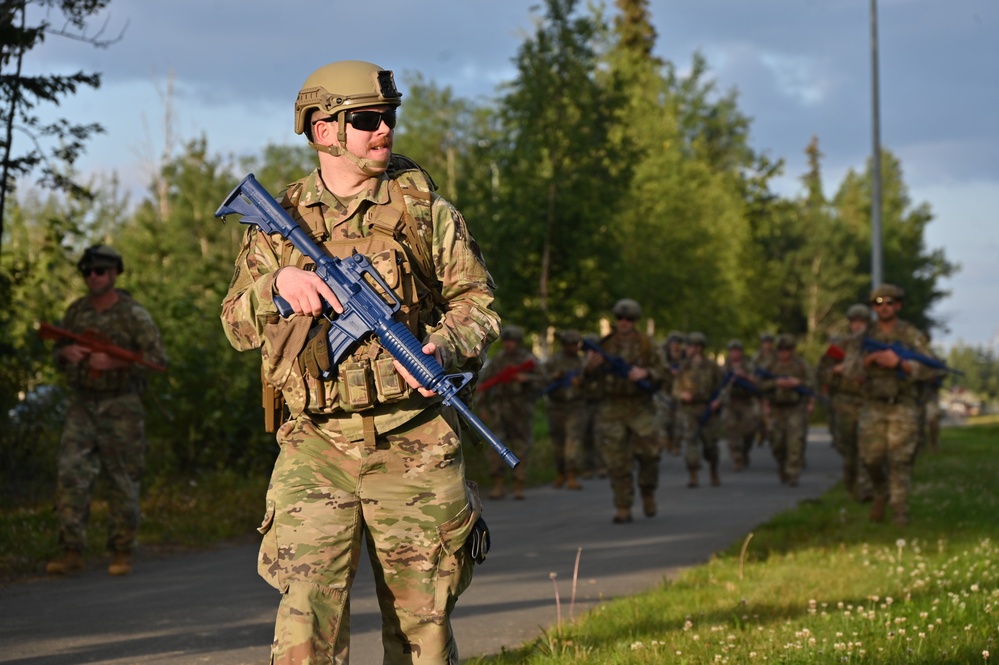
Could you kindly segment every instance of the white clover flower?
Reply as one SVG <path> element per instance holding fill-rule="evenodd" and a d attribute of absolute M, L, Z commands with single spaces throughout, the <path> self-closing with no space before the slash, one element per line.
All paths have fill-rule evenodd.
<path fill-rule="evenodd" d="M 636 651 L 644 649 L 644 644 L 641 642 L 635 642 L 631 644 L 631 649 L 632 651 Z"/>

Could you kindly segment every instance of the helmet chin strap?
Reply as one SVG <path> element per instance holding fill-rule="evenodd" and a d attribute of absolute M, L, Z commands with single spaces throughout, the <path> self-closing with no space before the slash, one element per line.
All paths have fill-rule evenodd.
<path fill-rule="evenodd" d="M 310 141 L 309 144 L 312 149 L 330 154 L 335 157 L 343 156 L 353 163 L 365 174 L 373 177 L 382 173 L 389 167 L 389 162 L 385 160 L 362 159 L 347 150 L 346 145 L 345 112 L 341 111 L 338 118 L 339 130 L 337 136 L 340 145 L 323 145 Z"/>

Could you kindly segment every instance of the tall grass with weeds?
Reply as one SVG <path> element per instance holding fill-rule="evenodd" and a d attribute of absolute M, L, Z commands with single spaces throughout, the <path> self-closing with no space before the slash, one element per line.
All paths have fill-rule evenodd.
<path fill-rule="evenodd" d="M 647 593 L 606 603 L 576 621 L 552 628 L 520 649 L 469 661 L 478 665 L 499 665 L 508 663 L 625 665 L 735 663 L 905 663 L 923 664 L 999 662 L 999 424 L 945 430 L 939 452 L 919 456 L 911 504 L 912 525 L 904 527 L 868 522 L 866 505 L 852 502 L 841 487 L 755 528 L 750 541 L 742 539 L 704 565 L 693 568 Z"/>

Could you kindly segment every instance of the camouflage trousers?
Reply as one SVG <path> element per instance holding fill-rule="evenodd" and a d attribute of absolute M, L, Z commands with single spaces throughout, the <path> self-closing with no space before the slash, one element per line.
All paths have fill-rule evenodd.
<path fill-rule="evenodd" d="M 58 463 L 56 509 L 59 525 L 59 540 L 64 549 L 83 551 L 86 546 L 86 530 L 94 486 L 102 466 L 108 480 L 108 500 L 110 521 L 107 546 L 112 551 L 129 552 L 134 548 L 140 517 L 140 483 L 145 463 L 144 415 L 140 397 L 136 394 L 103 397 L 76 392 L 69 398 Z"/>
<path fill-rule="evenodd" d="M 634 501 L 634 485 L 633 472 L 637 461 L 637 484 L 642 495 L 654 494 L 658 485 L 660 453 L 660 432 L 654 407 L 649 399 L 608 399 L 602 403 L 597 413 L 594 431 L 599 451 L 606 466 L 612 489 L 614 506 L 618 508 L 631 508 Z"/>
<path fill-rule="evenodd" d="M 548 402 L 548 411 L 549 434 L 551 439 L 556 470 L 560 474 L 577 471 L 580 467 L 580 456 L 583 438 L 585 433 L 586 419 L 583 402 L 579 400 L 565 402 Z"/>
<path fill-rule="evenodd" d="M 596 441 L 595 431 L 596 415 L 599 409 L 599 401 L 585 400 L 582 408 L 583 420 L 583 433 L 581 443 L 580 462 L 580 469 L 584 472 L 603 472 L 606 468 L 598 448 Z"/>
<path fill-rule="evenodd" d="M 761 426 L 761 412 L 758 399 L 731 399 L 725 407 L 722 417 L 729 453 L 734 464 L 739 468 L 749 464 L 749 454 Z"/>
<path fill-rule="evenodd" d="M 876 501 L 886 497 L 896 510 L 906 511 L 911 487 L 912 472 L 918 437 L 918 407 L 913 403 L 904 402 L 891 404 L 874 400 L 866 400 L 860 412 L 859 429 L 859 445 L 860 457 L 870 476 Z"/>
<path fill-rule="evenodd" d="M 676 426 L 676 418 L 677 404 L 675 400 L 663 391 L 660 391 L 654 394 L 654 399 L 661 430 L 661 439 L 663 448 L 675 454 L 679 454 L 679 444 L 677 439 Z"/>
<path fill-rule="evenodd" d="M 283 594 L 277 615 L 271 661 L 274 665 L 310 665 L 349 662 L 349 595 L 357 569 L 363 536 L 371 562 L 382 620 L 384 664 L 457 664 L 459 658 L 449 618 L 459 595 L 470 584 L 473 564 L 464 544 L 482 508 L 473 484 L 466 484 L 464 463 L 459 438 L 435 407 L 395 430 L 376 436 L 373 446 L 362 441 L 348 441 L 338 430 L 335 419 L 317 423 L 304 416 L 283 424 L 276 436 L 281 449 L 274 467 L 267 495 L 258 565 L 260 575 Z"/>
<path fill-rule="evenodd" d="M 712 469 L 716 468 L 719 462 L 718 431 L 718 418 L 712 415 L 702 427 L 698 422 L 706 407 L 705 403 L 691 405 L 683 404 L 678 407 L 676 421 L 678 438 L 681 443 L 688 471 L 698 471 L 701 467 L 701 458 L 707 461 Z"/>
<path fill-rule="evenodd" d="M 534 431 L 534 403 L 521 400 L 504 400 L 491 405 L 487 424 L 492 432 L 521 460 L 519 465 L 511 471 L 514 478 L 523 481 L 525 477 L 530 453 L 533 447 Z M 493 478 L 503 478 L 510 467 L 492 447 L 488 447 L 491 471 Z"/>
<path fill-rule="evenodd" d="M 918 450 L 923 450 L 928 449 L 935 452 L 938 449 L 940 425 L 942 415 L 939 403 L 936 399 L 932 399 L 923 404 L 920 414 L 919 437 Z"/>
<path fill-rule="evenodd" d="M 808 431 L 808 413 L 805 405 L 793 406 L 771 406 L 770 413 L 770 424 L 771 430 L 770 437 L 772 452 L 782 478 L 791 481 L 796 481 L 801 473 Z"/>
<path fill-rule="evenodd" d="M 849 395 L 837 395 L 833 398 L 830 420 L 833 445 L 843 458 L 843 480 L 846 491 L 859 500 L 870 497 L 872 491 L 870 478 L 864 465 L 860 463 L 859 450 L 859 419 L 863 401 L 862 397 Z"/>

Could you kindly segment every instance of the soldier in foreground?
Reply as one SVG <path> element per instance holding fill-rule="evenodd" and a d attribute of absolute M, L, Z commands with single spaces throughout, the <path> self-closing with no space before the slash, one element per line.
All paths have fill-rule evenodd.
<path fill-rule="evenodd" d="M 527 467 L 534 439 L 534 420 L 535 406 L 544 383 L 544 376 L 540 361 L 524 346 L 524 331 L 519 325 L 503 326 L 501 334 L 501 350 L 486 363 L 482 370 L 478 387 L 481 407 L 493 432 L 511 449 L 521 462 L 512 472 L 514 499 L 525 500 L 524 487 Z M 494 485 L 489 494 L 490 499 L 502 499 L 506 494 L 507 463 L 491 448 L 488 452 Z"/>
<path fill-rule="evenodd" d="M 859 418 L 859 440 L 860 456 L 870 476 L 873 487 L 873 501 L 870 512 L 870 520 L 878 522 L 885 520 L 887 504 L 891 505 L 892 519 L 896 525 L 909 524 L 909 493 L 911 488 L 912 470 L 918 442 L 918 382 L 934 379 L 935 371 L 919 362 L 903 359 L 890 348 L 864 354 L 860 362 L 863 379 L 864 402 Z M 905 293 L 900 287 L 890 284 L 881 284 L 872 291 L 870 305 L 878 318 L 866 334 L 871 340 L 886 344 L 898 343 L 923 355 L 931 355 L 927 335 L 899 317 Z"/>
<path fill-rule="evenodd" d="M 614 332 L 599 341 L 599 347 L 607 354 L 621 360 L 630 367 L 624 376 L 607 370 L 608 359 L 591 350 L 587 354 L 586 373 L 591 376 L 602 374 L 603 398 L 597 415 L 595 434 L 601 455 L 608 471 L 616 510 L 612 522 L 619 524 L 631 522 L 635 480 L 633 474 L 637 462 L 637 483 L 642 499 L 642 509 L 646 517 L 654 517 L 657 511 L 655 496 L 659 478 L 660 430 L 653 401 L 653 394 L 662 380 L 666 369 L 661 347 L 636 328 L 636 324 L 642 315 L 641 306 L 633 299 L 620 299 L 611 310 L 616 319 Z"/>
<path fill-rule="evenodd" d="M 107 572 L 112 575 L 126 575 L 132 571 L 132 557 L 140 516 L 140 483 L 145 464 L 144 413 L 140 395 L 146 385 L 146 368 L 92 349 L 76 341 L 65 339 L 56 343 L 55 356 L 58 368 L 65 373 L 70 392 L 67 400 L 66 419 L 59 454 L 56 506 L 62 555 L 46 564 L 48 574 L 64 574 L 81 570 L 93 488 L 102 467 L 108 477 L 110 522 L 107 546 L 113 557 Z M 167 361 L 159 332 L 148 311 L 124 291 L 114 288 L 118 276 L 125 271 L 122 257 L 111 247 L 98 244 L 87 249 L 77 264 L 89 293 L 70 304 L 61 325 L 73 334 L 96 333 L 115 346 L 140 353 L 145 360 L 162 365 Z"/>
<path fill-rule="evenodd" d="M 330 367 L 326 318 L 343 309 L 328 285 L 309 268 L 311 263 L 288 241 L 250 226 L 246 231 L 230 288 L 221 308 L 226 337 L 237 350 L 261 349 L 264 378 L 282 393 L 291 416 L 276 432 L 280 448 L 267 493 L 258 571 L 281 595 L 270 662 L 280 665 L 347 662 L 349 653 L 349 598 L 364 538 L 374 571 L 383 629 L 384 664 L 459 662 L 450 617 L 457 599 L 471 581 L 473 559 L 468 546 L 482 510 L 475 487 L 467 483 L 456 416 L 408 373 L 374 337 L 365 337 L 339 365 Z M 392 73 L 368 62 L 342 61 L 319 68 L 303 83 L 295 105 L 295 128 L 318 154 L 319 168 L 289 186 L 279 198 L 284 209 L 331 255 L 346 259 L 356 252 L 366 255 L 402 304 L 397 316 L 448 372 L 477 371 L 486 348 L 498 334 L 499 320 L 492 308 L 492 281 L 464 220 L 455 208 L 434 194 L 426 176 L 415 164 L 392 156 L 393 130 L 401 100 Z M 282 319 L 273 300 L 279 294 L 295 313 Z"/>

